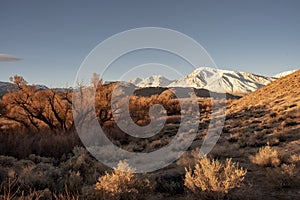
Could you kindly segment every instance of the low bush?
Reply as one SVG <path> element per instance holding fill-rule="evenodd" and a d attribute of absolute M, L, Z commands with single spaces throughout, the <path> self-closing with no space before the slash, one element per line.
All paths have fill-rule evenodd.
<path fill-rule="evenodd" d="M 147 179 L 143 179 L 138 177 L 134 174 L 134 170 L 125 162 L 119 162 L 117 169 L 116 167 L 112 173 L 107 173 L 103 176 L 99 178 L 96 184 L 95 189 L 100 192 L 101 198 L 106 199 L 118 200 L 125 199 L 140 199 L 144 196 L 146 191 L 150 192 L 149 191 L 150 187 L 150 181 Z"/>
<path fill-rule="evenodd" d="M 233 162 L 232 159 L 226 159 L 226 163 L 223 164 L 217 160 L 212 160 L 206 157 L 203 158 L 198 160 L 194 170 L 186 169 L 185 181 L 184 183 L 189 192 L 194 195 L 198 196 L 205 195 L 210 197 L 208 198 L 216 198 L 218 199 L 224 197 L 231 189 L 237 188 L 241 186 L 247 171 L 242 168 L 239 168 L 238 163 Z"/>
<path fill-rule="evenodd" d="M 265 146 L 265 147 L 260 148 L 258 152 L 255 156 L 250 156 L 250 160 L 251 162 L 264 167 L 275 167 L 280 165 L 281 163 L 281 159 L 279 154 L 278 151 L 273 148 L 269 146 Z"/>

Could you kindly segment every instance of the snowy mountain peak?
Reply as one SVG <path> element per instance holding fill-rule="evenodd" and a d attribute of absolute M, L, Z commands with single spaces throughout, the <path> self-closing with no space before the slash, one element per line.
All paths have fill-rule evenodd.
<path fill-rule="evenodd" d="M 195 70 L 190 74 L 170 84 L 169 87 L 187 87 L 202 88 L 207 89 L 211 91 L 218 92 L 224 92 L 238 94 L 243 94 L 254 91 L 259 88 L 277 79 L 275 78 L 271 78 L 258 75 L 252 74 L 248 72 L 239 72 L 228 70 L 223 70 L 214 68 L 202 67 Z"/>
<path fill-rule="evenodd" d="M 135 85 L 137 85 L 144 80 L 142 80 L 142 79 L 138 77 L 139 78 L 133 79 L 135 80 L 130 80 L 129 82 Z"/>
<path fill-rule="evenodd" d="M 275 75 L 273 77 L 277 78 L 281 78 L 290 74 L 294 73 L 294 72 L 298 70 L 291 70 L 289 71 L 285 71 Z"/>
<path fill-rule="evenodd" d="M 242 95 L 247 93 L 252 92 L 262 87 L 279 78 L 287 75 L 292 73 L 297 70 L 288 71 L 278 74 L 273 77 L 268 77 L 254 74 L 247 72 L 242 72 L 206 67 L 201 67 L 194 70 L 194 71 L 182 78 L 174 81 L 171 81 L 164 77 L 160 75 L 156 75 L 143 79 L 138 78 L 129 82 L 139 87 L 191 87 L 199 89 L 206 89 L 214 92 L 236 94 Z"/>
<path fill-rule="evenodd" d="M 130 81 L 130 82 L 139 87 L 165 87 L 169 85 L 172 81 L 171 81 L 163 76 L 159 75 L 155 75 L 148 77 L 144 79 L 137 78 L 137 79 Z"/>

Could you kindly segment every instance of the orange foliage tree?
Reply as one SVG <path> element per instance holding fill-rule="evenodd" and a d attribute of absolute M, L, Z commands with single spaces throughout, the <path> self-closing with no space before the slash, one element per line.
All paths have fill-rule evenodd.
<path fill-rule="evenodd" d="M 23 126 L 27 128 L 39 130 L 46 127 L 53 131 L 58 130 L 66 131 L 72 128 L 73 126 L 72 114 L 71 110 L 72 106 L 71 99 L 71 93 L 68 91 L 63 92 L 59 92 L 52 90 L 37 90 L 34 85 L 27 85 L 27 83 L 23 77 L 15 75 L 9 79 L 13 82 L 15 86 L 15 90 L 10 92 L 3 96 L 1 103 L 1 116 L 6 119 L 14 121 Z"/>

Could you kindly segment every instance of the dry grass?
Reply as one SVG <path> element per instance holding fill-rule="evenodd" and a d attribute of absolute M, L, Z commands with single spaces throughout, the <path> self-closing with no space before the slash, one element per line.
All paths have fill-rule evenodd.
<path fill-rule="evenodd" d="M 300 168 L 297 168 L 295 164 L 284 164 L 280 167 L 272 168 L 273 169 L 268 169 L 267 177 L 272 186 L 277 189 L 281 189 L 292 188 L 292 187 L 297 188 L 298 185 L 299 187 L 300 181 Z"/>
<path fill-rule="evenodd" d="M 54 192 L 53 197 L 53 199 L 58 200 L 77 200 L 79 199 L 79 195 L 78 192 L 71 192 L 65 185 L 65 191 L 62 193 L 55 194 Z"/>
<path fill-rule="evenodd" d="M 45 199 L 66 200 L 77 200 L 79 199 L 79 195 L 80 194 L 71 192 L 67 187 L 65 187 L 65 191 L 61 193 L 52 193 L 48 190 L 41 191 L 37 191 L 30 189 L 28 191 L 22 190 L 19 184 L 18 178 L 16 177 L 9 177 L 7 182 L 5 185 L 1 184 L 0 187 L 0 199 L 3 200 L 34 200 Z"/>

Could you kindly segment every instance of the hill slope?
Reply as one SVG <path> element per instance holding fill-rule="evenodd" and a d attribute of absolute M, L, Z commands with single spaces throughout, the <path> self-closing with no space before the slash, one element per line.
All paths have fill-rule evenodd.
<path fill-rule="evenodd" d="M 281 182 L 283 177 L 278 172 L 285 174 L 284 166 L 294 163 L 298 167 L 295 172 L 300 169 L 300 142 L 300 70 L 289 75 L 277 80 L 262 88 L 239 99 L 232 102 L 228 107 L 225 125 L 219 143 L 212 154 L 235 158 L 244 167 L 248 169 L 248 180 L 253 180 L 252 193 L 248 195 L 250 199 L 257 195 L 255 199 L 286 199 L 285 193 L 277 192 L 280 187 L 284 188 L 284 184 L 291 184 L 289 187 L 289 199 L 295 199 L 299 198 L 299 183 L 289 183 Z M 280 165 L 274 168 L 259 166 L 251 161 L 251 156 L 256 155 L 260 147 L 269 146 L 278 152 Z M 269 154 L 259 159 L 266 161 Z"/>
<path fill-rule="evenodd" d="M 277 107 L 288 106 L 288 104 L 295 104 L 297 105 L 292 107 L 299 107 L 300 99 L 300 70 L 289 75 L 279 79 L 264 87 L 256 91 L 245 96 L 238 101 L 234 103 L 234 105 L 241 108 L 261 105 L 265 106 L 273 110 L 275 110 Z"/>
<path fill-rule="evenodd" d="M 243 133 L 243 132 L 251 137 L 262 136 L 260 139 L 254 142 L 255 138 L 252 138 L 254 143 L 258 144 L 250 144 L 252 145 L 266 144 L 267 142 L 271 143 L 275 143 L 281 146 L 286 151 L 288 148 L 290 152 L 300 153 L 300 70 L 275 81 L 267 86 L 247 95 L 240 99 L 233 102 L 229 107 L 227 111 L 229 119 L 226 121 L 227 127 L 224 128 L 233 135 L 238 133 Z M 252 143 L 248 137 L 248 141 L 243 141 L 247 143 Z M 285 141 L 280 143 L 283 137 Z"/>

